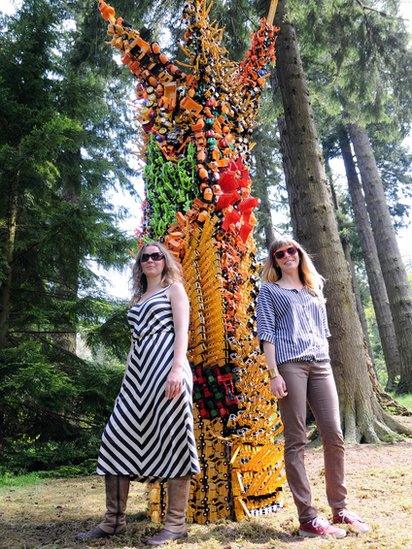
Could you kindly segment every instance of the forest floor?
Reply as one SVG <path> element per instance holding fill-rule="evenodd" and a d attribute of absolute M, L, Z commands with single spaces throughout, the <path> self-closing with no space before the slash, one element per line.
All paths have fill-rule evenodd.
<path fill-rule="evenodd" d="M 348 535 L 344 540 L 302 540 L 297 535 L 298 522 L 289 490 L 285 487 L 285 507 L 272 516 L 257 518 L 239 523 L 224 521 L 206 526 L 190 525 L 188 541 L 182 544 L 172 543 L 166 547 L 180 547 L 184 549 L 264 549 L 268 548 L 285 549 L 339 548 L 343 549 L 373 548 L 396 549 L 412 548 L 412 441 L 406 441 L 395 444 L 347 446 L 347 480 L 350 508 L 361 514 L 371 527 L 371 531 L 362 536 Z M 126 548 L 143 547 L 143 539 L 159 529 L 145 518 L 145 487 L 133 482 L 128 505 L 128 534 L 87 544 L 76 544 L 73 537 L 76 532 L 90 528 L 99 520 L 104 509 L 104 483 L 100 477 L 81 477 L 67 479 L 47 479 L 38 483 L 12 487 L 8 486 L 0 488 L 0 548 L 24 549 L 41 548 L 54 549 L 82 547 Z M 307 452 L 307 469 L 313 488 L 314 502 L 325 517 L 329 513 L 324 492 L 324 475 L 322 467 L 322 452 L 320 448 L 309 448 Z M 412 427 L 412 418 L 407 417 L 402 420 Z"/>

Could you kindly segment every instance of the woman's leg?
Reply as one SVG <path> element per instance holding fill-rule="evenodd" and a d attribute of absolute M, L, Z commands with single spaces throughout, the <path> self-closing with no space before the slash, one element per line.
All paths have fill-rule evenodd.
<path fill-rule="evenodd" d="M 189 475 L 181 478 L 169 479 L 167 482 L 167 493 L 168 501 L 167 510 L 164 523 L 164 528 L 156 535 L 146 540 L 146 543 L 153 546 L 165 544 L 172 540 L 187 539 L 186 517 L 186 513 L 189 497 L 191 480 Z"/>
<path fill-rule="evenodd" d="M 317 511 L 312 505 L 311 491 L 304 464 L 304 454 L 306 442 L 307 383 L 310 365 L 304 362 L 280 364 L 279 371 L 285 381 L 288 395 L 278 401 L 282 420 L 284 425 L 285 451 L 285 466 L 288 483 L 298 511 L 299 519 L 301 523 L 307 522 L 316 517 Z"/>
<path fill-rule="evenodd" d="M 344 445 L 340 421 L 339 404 L 335 383 L 330 363 L 326 361 L 311 364 L 308 383 L 308 400 L 316 420 L 323 444 L 324 452 L 326 491 L 329 504 L 334 514 L 346 506 L 346 498 L 347 492 L 345 484 L 344 459 Z"/>
<path fill-rule="evenodd" d="M 125 475 L 116 475 L 106 474 L 105 479 L 106 505 L 106 513 L 103 521 L 90 531 L 78 533 L 75 538 L 79 541 L 96 538 L 103 538 L 122 533 L 126 530 L 126 516 L 125 514 L 130 483 L 130 477 Z"/>

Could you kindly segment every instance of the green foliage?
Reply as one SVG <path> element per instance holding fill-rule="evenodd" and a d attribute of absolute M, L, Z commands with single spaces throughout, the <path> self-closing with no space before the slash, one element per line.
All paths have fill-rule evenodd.
<path fill-rule="evenodd" d="M 123 375 L 126 345 L 117 344 L 117 359 L 94 339 L 95 356 L 84 361 L 75 354 L 75 334 L 92 332 L 96 326 L 114 315 L 120 306 L 102 294 L 92 263 L 105 267 L 122 267 L 128 259 L 132 241 L 118 229 L 117 224 L 123 214 L 115 211 L 107 198 L 107 191 L 117 186 L 133 190 L 131 178 L 135 172 L 128 166 L 129 138 L 133 131 L 131 115 L 124 99 L 128 87 L 104 42 L 104 22 L 100 22 L 96 2 L 67 3 L 44 0 L 27 0 L 14 17 L 3 17 L 0 33 L 0 218 L 0 308 L 3 314 L 1 329 L 6 328 L 6 337 L 0 350 L 0 425 L 3 469 L 17 472 L 68 467 L 90 471 L 90 459 L 96 458 L 101 431 L 109 415 Z M 17 226 L 14 241 L 12 237 L 11 202 L 17 202 Z M 123 330 L 127 341 L 128 328 L 124 319 Z M 11 271 L 11 287 L 5 284 Z"/>
<path fill-rule="evenodd" d="M 397 2 L 385 1 L 379 2 L 379 9 L 364 3 L 344 0 L 299 2 L 290 0 L 290 14 L 296 26 L 304 68 L 309 82 L 311 99 L 326 158 L 331 158 L 341 155 L 336 141 L 340 125 L 352 121 L 367 127 L 395 223 L 399 226 L 406 222 L 405 200 L 411 191 L 410 159 L 402 143 L 409 131 L 411 119 L 412 85 L 410 66 L 412 52 L 408 47 L 408 34 L 403 20 L 398 15 L 399 6 Z"/>
<path fill-rule="evenodd" d="M 42 482 L 42 479 L 39 473 L 35 472 L 18 475 L 8 472 L 3 473 L 5 474 L 0 474 L 0 490 L 6 488 L 6 489 L 20 487 L 28 486 Z"/>
<path fill-rule="evenodd" d="M 49 338 L 41 335 L 32 340 L 22 340 L 14 346 L 0 351 L 0 390 L 1 414 L 5 440 L 3 460 L 3 467 L 18 472 L 52 468 L 63 465 L 78 465 L 88 459 L 95 458 L 101 431 L 111 411 L 112 404 L 119 389 L 124 370 L 118 363 L 106 364 L 82 360 L 76 356 L 64 351 Z"/>
<path fill-rule="evenodd" d="M 245 52 L 249 46 L 251 32 L 253 32 L 258 26 L 258 20 L 256 16 L 249 0 L 230 0 L 224 1 L 220 0 L 215 2 L 214 9 L 211 16 L 219 23 L 219 25 L 225 28 L 225 32 L 223 36 L 223 44 L 228 50 L 232 59 L 237 60 L 241 60 Z"/>
<path fill-rule="evenodd" d="M 127 325 L 126 319 L 127 307 L 123 305 L 119 305 L 107 316 L 104 321 L 100 320 L 94 324 L 89 325 L 86 332 L 86 340 L 87 344 L 93 351 L 98 352 L 102 347 L 113 356 L 119 360 L 124 360 L 130 346 L 130 332 Z"/>
<path fill-rule="evenodd" d="M 116 226 L 123 213 L 115 211 L 107 198 L 107 191 L 118 185 L 133 192 L 133 171 L 128 164 L 130 136 L 134 133 L 129 102 L 130 77 L 115 61 L 104 41 L 106 23 L 100 19 L 95 0 L 72 2 L 49 0 L 26 0 L 16 16 L 0 18 L 0 298 L 9 297 L 7 345 L 0 350 L 0 425 L 3 454 L 1 473 L 43 470 L 49 475 L 54 467 L 62 475 L 92 471 L 102 428 L 109 415 L 123 375 L 123 365 L 129 345 L 129 333 L 125 317 L 126 305 L 114 302 L 102 293 L 90 261 L 105 267 L 121 267 L 127 259 L 132 242 Z M 409 128 L 410 88 L 405 27 L 396 17 L 396 2 L 382 2 L 390 18 L 362 9 L 358 3 L 345 0 L 299 2 L 290 0 L 291 12 L 297 28 L 305 66 L 310 82 L 311 94 L 326 151 L 331 158 L 338 154 L 335 137 L 343 106 L 352 119 L 369 124 L 370 132 L 393 212 L 401 219 L 403 199 L 410 187 L 409 156 L 399 145 Z M 151 142 L 145 175 L 151 200 L 159 204 L 150 221 L 154 237 L 161 237 L 179 209 L 186 210 L 195 195 L 193 184 L 196 161 L 193 147 L 178 164 L 165 161 L 155 143 Z M 256 195 L 271 186 L 270 200 L 273 208 L 286 209 L 281 179 L 275 124 L 280 109 L 272 109 L 269 97 L 257 132 L 253 171 Z M 250 1 L 217 1 L 213 10 L 219 21 L 226 25 L 225 43 L 234 59 L 239 59 L 248 46 L 249 32 L 268 7 L 267 0 Z M 174 40 L 183 0 L 129 2 L 117 0 L 116 12 L 158 38 L 163 26 L 168 26 Z M 378 373 L 384 383 L 382 356 L 370 302 L 366 307 Z M 89 359 L 79 359 L 64 339 L 81 332 L 94 355 Z M 10 203 L 17 198 L 18 224 L 10 262 L 7 256 L 7 246 L 10 242 Z M 346 217 L 343 225 L 357 253 L 352 223 Z M 4 283 L 11 269 L 12 283 L 7 297 Z M 259 214 L 259 235 L 268 219 Z M 343 196 L 344 213 L 351 214 Z M 0 482 L 12 482 L 4 474 Z M 362 299 L 369 299 L 365 288 Z"/>
<path fill-rule="evenodd" d="M 79 440 L 68 442 L 52 442 L 41 444 L 35 444 L 31 441 L 11 448 L 7 448 L 4 454 L 3 464 L 0 470 L 0 487 L 2 483 L 2 476 L 27 474 L 26 471 L 35 471 L 39 478 L 46 478 L 67 477 L 81 475 L 89 475 L 95 473 L 96 467 L 96 458 L 100 443 L 100 437 L 87 432 Z"/>
<path fill-rule="evenodd" d="M 177 211 L 187 212 L 193 200 L 198 194 L 198 189 L 195 183 L 196 165 L 196 151 L 193 144 L 189 144 L 185 157 L 176 162 L 165 160 L 162 152 L 156 141 L 152 137 L 147 148 L 147 161 L 144 171 L 144 178 L 147 190 L 147 198 L 151 206 L 151 210 L 149 218 L 149 224 L 151 231 L 151 235 L 154 239 L 158 239 L 164 235 L 168 226 L 175 221 L 175 216 Z"/>
<path fill-rule="evenodd" d="M 305 69 L 314 89 L 317 89 L 323 98 L 322 107 L 329 110 L 331 117 L 340 112 L 343 107 L 350 115 L 351 120 L 365 124 L 378 121 L 392 124 L 395 129 L 404 121 L 409 124 L 411 92 L 409 64 L 408 37 L 404 22 L 397 14 L 397 7 L 390 2 L 381 3 L 388 16 L 384 17 L 381 13 L 362 7 L 360 3 L 343 0 L 324 1 L 312 0 L 304 3 L 290 0 L 290 13 L 297 27 Z M 394 121 L 388 109 L 397 112 L 398 118 Z"/>
<path fill-rule="evenodd" d="M 63 465 L 55 467 L 51 470 L 44 470 L 21 474 L 8 471 L 1 473 L 1 467 L 0 470 L 0 490 L 3 489 L 18 488 L 38 484 L 47 479 L 54 478 L 65 478 L 77 476 L 90 475 L 95 472 L 96 464 L 95 456 L 94 458 L 85 461 L 79 465 Z M 56 452 L 60 453 L 65 450 L 60 446 L 54 447 L 53 457 Z M 96 453 L 96 447 L 91 450 Z M 54 460 L 50 463 L 54 464 Z"/>

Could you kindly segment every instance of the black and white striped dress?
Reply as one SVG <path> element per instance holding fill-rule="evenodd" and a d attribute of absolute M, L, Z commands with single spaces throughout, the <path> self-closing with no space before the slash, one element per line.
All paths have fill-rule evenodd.
<path fill-rule="evenodd" d="M 132 330 L 132 345 L 128 356 L 127 367 L 120 391 L 115 403 L 114 409 L 104 431 L 99 454 L 97 470 L 98 474 L 130 475 L 141 481 L 146 481 L 179 477 L 200 472 L 193 430 L 192 399 L 192 375 L 189 364 L 185 365 L 183 390 L 179 396 L 172 399 L 165 399 L 165 382 L 171 368 L 173 359 L 174 328 L 171 304 L 165 288 L 130 309 L 127 316 Z"/>

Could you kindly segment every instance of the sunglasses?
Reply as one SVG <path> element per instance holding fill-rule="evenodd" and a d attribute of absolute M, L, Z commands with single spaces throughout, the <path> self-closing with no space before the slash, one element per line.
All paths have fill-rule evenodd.
<path fill-rule="evenodd" d="M 141 263 L 146 262 L 150 259 L 151 259 L 156 262 L 161 261 L 163 258 L 164 260 L 164 255 L 162 253 L 158 252 L 153 252 L 155 253 L 143 253 L 141 257 Z"/>
<path fill-rule="evenodd" d="M 273 254 L 276 259 L 280 259 L 284 258 L 287 253 L 290 256 L 294 256 L 298 251 L 296 247 L 290 246 L 292 247 L 289 247 L 285 250 L 281 250 L 277 251 Z"/>

